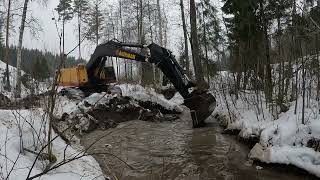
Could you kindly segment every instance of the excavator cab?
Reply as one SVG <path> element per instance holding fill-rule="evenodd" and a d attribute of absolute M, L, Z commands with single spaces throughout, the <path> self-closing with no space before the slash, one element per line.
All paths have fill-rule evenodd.
<path fill-rule="evenodd" d="M 97 81 L 97 83 L 101 84 L 105 84 L 116 83 L 117 81 L 116 75 L 115 73 L 114 66 L 112 58 L 108 57 L 105 57 L 105 59 L 101 61 L 100 65 L 95 68 L 94 72 L 94 76 Z"/>

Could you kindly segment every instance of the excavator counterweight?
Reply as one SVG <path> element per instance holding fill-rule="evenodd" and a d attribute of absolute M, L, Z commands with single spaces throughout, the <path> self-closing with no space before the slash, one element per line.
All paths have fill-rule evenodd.
<path fill-rule="evenodd" d="M 115 41 L 109 41 L 98 46 L 97 47 L 92 55 L 90 61 L 85 65 L 87 76 L 87 81 L 79 83 L 79 88 L 86 89 L 91 89 L 89 88 L 97 89 L 98 86 L 106 86 L 110 81 L 110 77 L 114 77 L 114 70 L 111 76 L 110 71 L 106 71 L 105 64 L 107 57 L 116 57 L 146 63 L 152 63 L 156 65 L 170 81 L 178 92 L 179 92 L 184 99 L 184 103 L 190 110 L 192 119 L 193 127 L 198 127 L 204 124 L 204 120 L 208 118 L 212 113 L 216 105 L 216 101 L 213 95 L 206 90 L 200 89 L 189 79 L 172 54 L 170 50 L 153 43 L 149 45 L 123 43 Z M 128 48 L 135 48 L 148 53 L 140 53 Z M 59 72 L 63 74 L 63 71 Z"/>

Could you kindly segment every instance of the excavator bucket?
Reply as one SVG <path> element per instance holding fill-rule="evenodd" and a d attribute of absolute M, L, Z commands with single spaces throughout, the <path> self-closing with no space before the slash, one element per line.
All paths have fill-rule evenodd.
<path fill-rule="evenodd" d="M 190 109 L 193 126 L 195 128 L 200 127 L 204 125 L 204 121 L 211 115 L 214 110 L 216 106 L 216 100 L 213 95 L 205 91 L 195 91 L 191 93 L 191 97 L 184 100 L 184 105 L 185 105 Z"/>

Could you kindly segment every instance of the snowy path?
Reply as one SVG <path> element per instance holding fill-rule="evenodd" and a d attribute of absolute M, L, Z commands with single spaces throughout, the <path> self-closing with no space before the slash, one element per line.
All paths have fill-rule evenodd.
<path fill-rule="evenodd" d="M 259 180 L 266 179 L 270 180 L 277 179 L 290 179 L 294 180 L 303 179 L 316 179 L 315 177 L 285 166 L 271 166 L 260 168 L 259 166 L 250 164 L 247 159 L 247 155 L 250 149 L 245 145 L 240 143 L 232 136 L 221 134 L 222 130 L 214 120 L 209 121 L 207 127 L 196 129 L 191 128 L 189 113 L 183 113 L 180 120 L 173 122 L 164 122 L 160 123 L 140 121 L 131 121 L 123 123 L 116 128 L 105 131 L 96 131 L 87 135 L 82 139 L 82 143 L 86 145 L 90 144 L 95 138 L 111 133 L 90 149 L 93 152 L 107 152 L 112 153 L 120 157 L 135 169 L 130 169 L 117 159 L 106 155 L 101 155 L 96 157 L 102 169 L 108 174 L 112 173 L 119 179 L 213 179 L 255 179 Z"/>

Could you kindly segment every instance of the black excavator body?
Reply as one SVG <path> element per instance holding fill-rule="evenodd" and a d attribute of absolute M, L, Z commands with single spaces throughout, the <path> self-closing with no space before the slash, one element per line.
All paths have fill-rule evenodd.
<path fill-rule="evenodd" d="M 100 84 L 104 84 L 100 75 L 103 69 L 107 57 L 114 57 L 146 63 L 152 63 L 156 65 L 170 81 L 178 92 L 181 94 L 184 99 L 184 103 L 190 110 L 192 119 L 193 127 L 199 127 L 203 125 L 205 120 L 211 115 L 216 105 L 216 101 L 213 95 L 204 89 L 199 89 L 196 84 L 191 81 L 187 76 L 172 54 L 172 52 L 165 48 L 153 43 L 149 45 L 135 44 L 130 44 L 112 40 L 99 45 L 95 50 L 86 66 L 88 77 L 90 87 L 94 87 Z M 139 53 L 135 50 L 140 49 Z"/>

